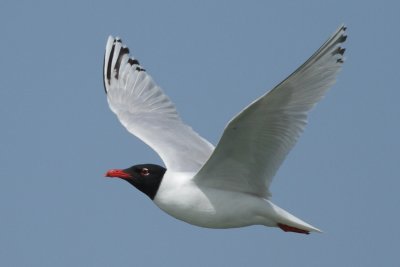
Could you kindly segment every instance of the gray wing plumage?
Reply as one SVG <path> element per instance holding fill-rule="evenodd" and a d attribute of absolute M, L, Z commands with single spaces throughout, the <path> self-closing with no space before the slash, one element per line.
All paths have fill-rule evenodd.
<path fill-rule="evenodd" d="M 195 177 L 195 182 L 212 187 L 243 192 L 267 198 L 270 196 L 269 187 L 272 179 L 288 153 L 292 149 L 307 123 L 307 115 L 309 111 L 324 95 L 333 84 L 344 60 L 343 56 L 345 49 L 340 46 L 346 39 L 346 26 L 341 26 L 309 59 L 288 77 L 269 92 L 252 103 L 229 122 L 225 129 L 222 137 L 210 158 Z"/>

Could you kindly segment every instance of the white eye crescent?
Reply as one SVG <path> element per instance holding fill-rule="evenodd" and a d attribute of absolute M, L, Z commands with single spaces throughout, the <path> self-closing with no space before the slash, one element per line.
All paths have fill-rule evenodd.
<path fill-rule="evenodd" d="M 140 175 L 141 174 L 143 176 L 148 176 L 150 173 L 148 169 L 146 168 L 142 168 L 141 171 Z"/>

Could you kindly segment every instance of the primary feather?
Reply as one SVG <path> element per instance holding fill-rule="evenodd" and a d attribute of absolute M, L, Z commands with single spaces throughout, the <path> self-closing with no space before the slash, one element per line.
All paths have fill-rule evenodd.
<path fill-rule="evenodd" d="M 107 42 L 106 51 L 104 61 L 104 84 L 110 109 L 115 113 L 122 124 L 128 131 L 139 138 L 155 150 L 160 156 L 169 170 L 178 171 L 198 171 L 211 154 L 214 148 L 211 144 L 199 135 L 190 127 L 183 123 L 176 110 L 175 106 L 170 100 L 155 83 L 151 77 L 139 63 L 137 59 L 129 57 L 129 49 L 121 44 L 121 39 L 110 36 Z"/>

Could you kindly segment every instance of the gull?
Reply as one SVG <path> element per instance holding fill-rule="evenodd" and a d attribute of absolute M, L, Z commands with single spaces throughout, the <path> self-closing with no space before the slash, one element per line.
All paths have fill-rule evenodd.
<path fill-rule="evenodd" d="M 334 83 L 337 75 L 344 62 L 343 56 L 346 49 L 341 46 L 347 38 L 345 26 L 340 26 L 332 36 L 302 65 L 274 88 L 253 102 L 231 119 L 226 126 L 219 142 L 215 147 L 181 120 L 174 105 L 143 67 L 138 60 L 131 56 L 128 47 L 122 43 L 121 39 L 110 36 L 107 42 L 104 59 L 104 86 L 109 106 L 124 127 L 158 153 L 165 166 L 153 164 L 138 164 L 125 169 L 110 169 L 105 176 L 120 178 L 128 182 L 146 195 L 161 209 L 173 217 L 193 225 L 209 228 L 232 228 L 259 225 L 279 228 L 286 232 L 307 234 L 321 231 L 274 204 L 271 199 L 270 186 L 274 176 L 287 155 L 293 147 L 306 126 L 308 113 Z"/>

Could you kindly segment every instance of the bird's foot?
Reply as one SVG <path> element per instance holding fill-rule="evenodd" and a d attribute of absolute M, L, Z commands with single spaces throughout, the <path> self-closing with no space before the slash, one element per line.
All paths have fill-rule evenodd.
<path fill-rule="evenodd" d="M 292 232 L 304 234 L 309 234 L 310 232 L 306 230 L 301 229 L 294 227 L 279 223 L 277 224 L 279 228 L 283 230 L 285 232 Z"/>

